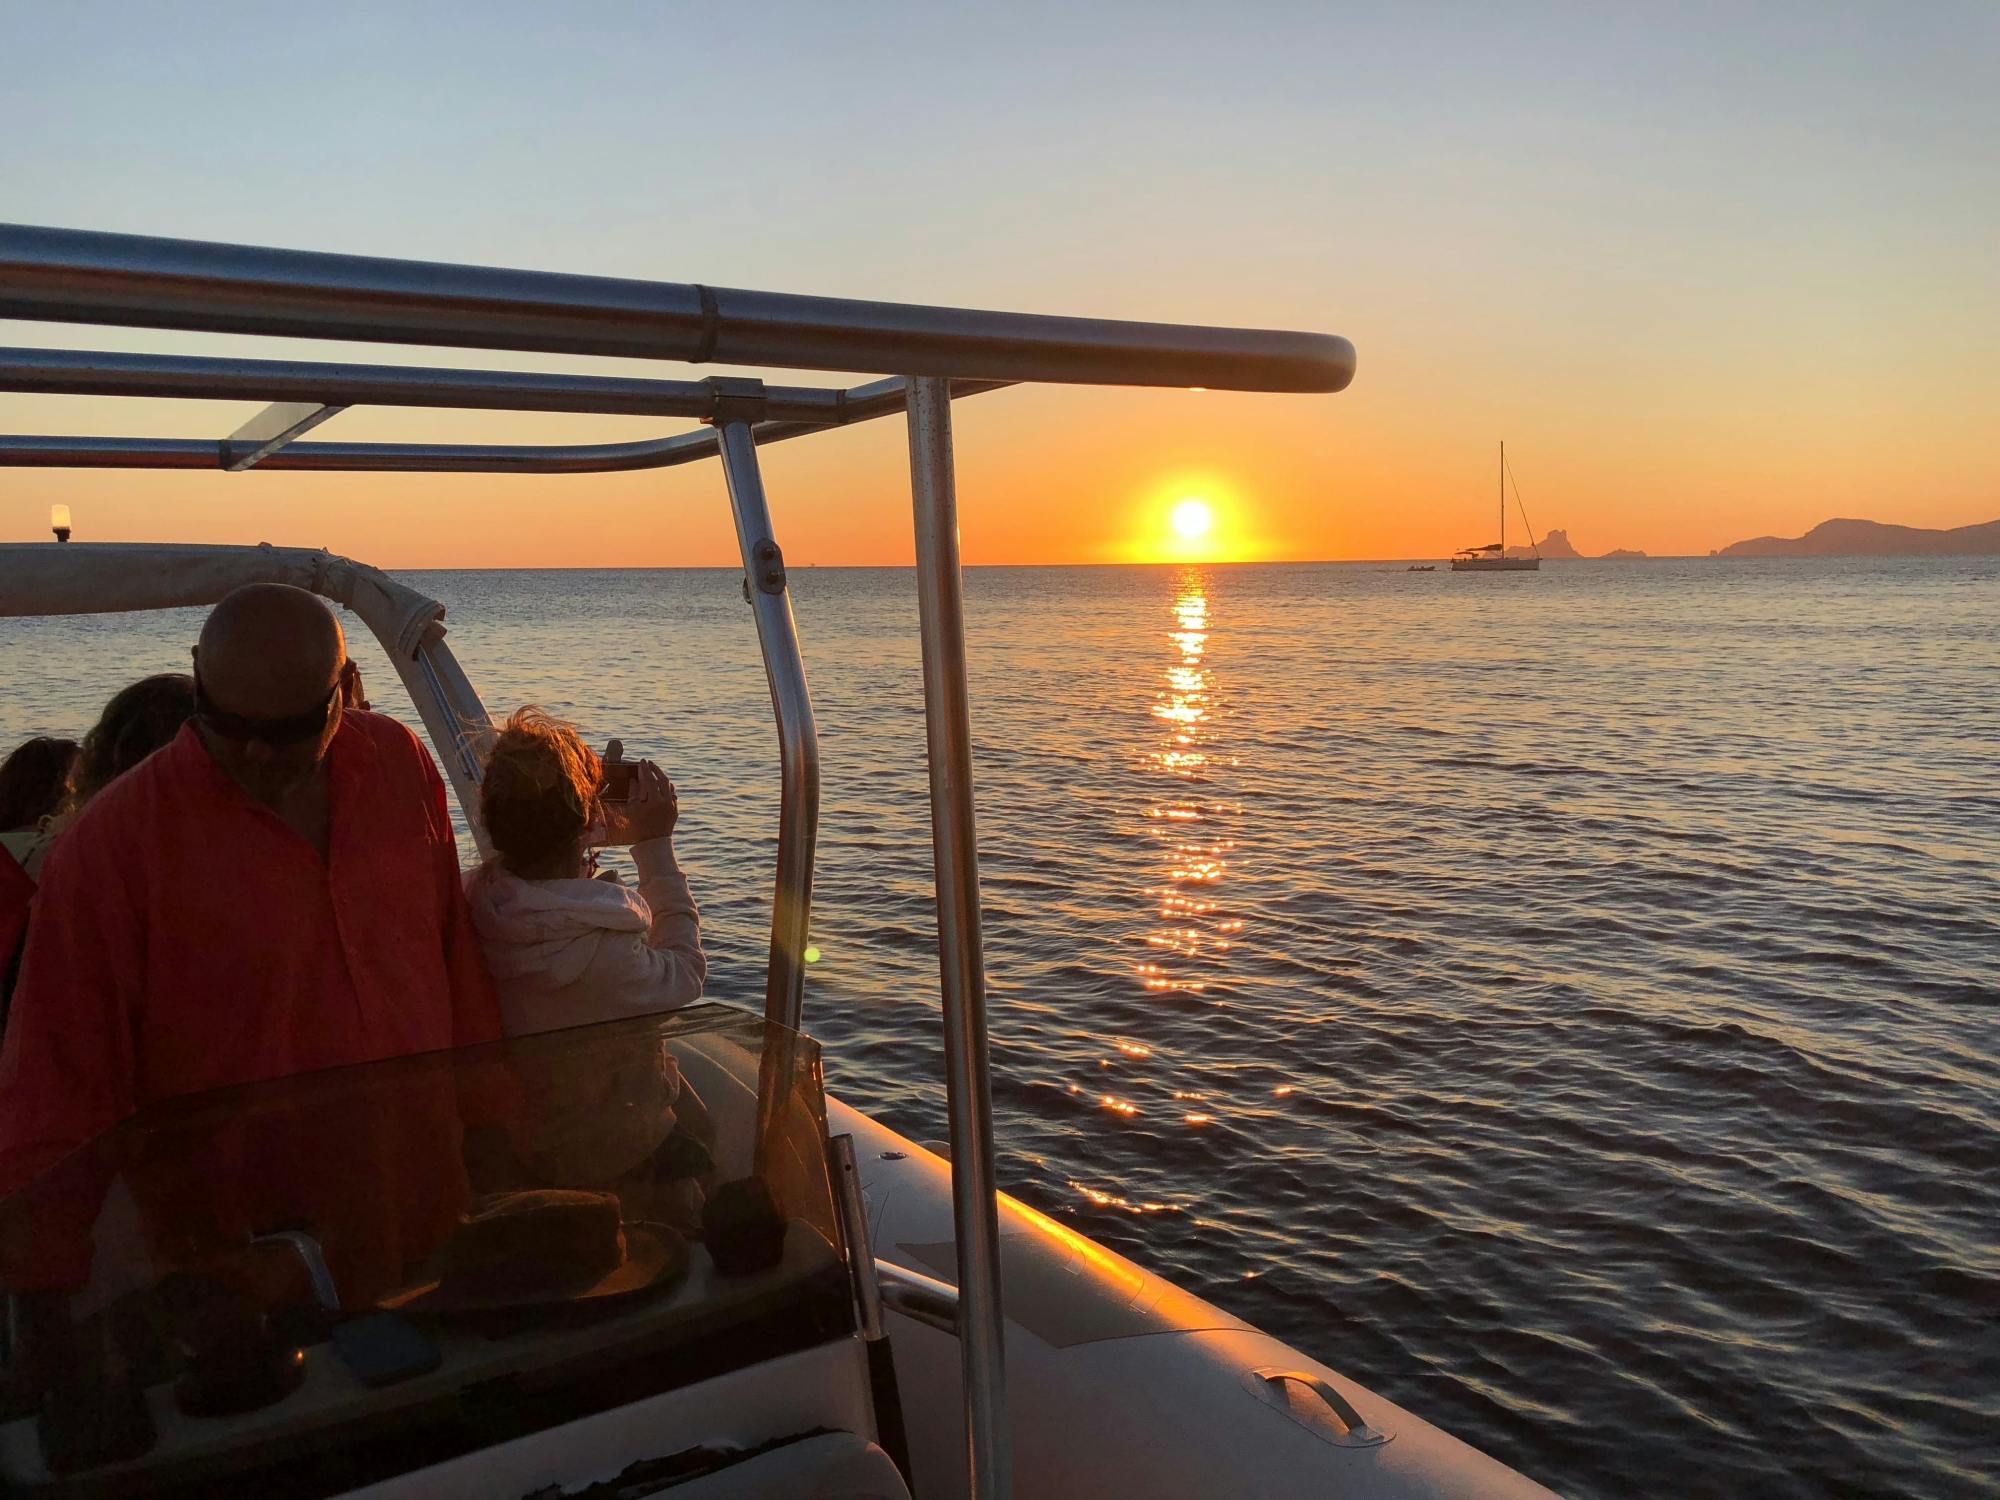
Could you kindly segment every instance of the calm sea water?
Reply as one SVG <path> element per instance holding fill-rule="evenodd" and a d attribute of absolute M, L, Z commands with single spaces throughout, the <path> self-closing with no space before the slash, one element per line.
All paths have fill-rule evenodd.
<path fill-rule="evenodd" d="M 1555 564 L 1536 575 L 1417 575 L 1378 566 L 973 570 L 968 584 L 998 1136 L 1011 1189 L 1569 1494 L 1992 1494 L 2000 1452 L 2000 560 Z M 717 994 L 759 1002 L 777 802 L 768 698 L 735 573 L 665 572 L 411 574 L 450 607 L 451 641 L 494 711 L 534 700 L 664 761 L 682 790 L 682 846 L 703 904 Z M 944 1134 L 914 580 L 905 571 L 800 571 L 794 588 L 823 731 L 825 812 L 808 1014 L 841 1095 L 922 1139 Z M 197 621 L 188 615 L 0 624 L 0 741 L 83 726 L 115 685 L 179 662 Z M 398 696 L 373 650 L 359 651 L 379 702 Z"/>

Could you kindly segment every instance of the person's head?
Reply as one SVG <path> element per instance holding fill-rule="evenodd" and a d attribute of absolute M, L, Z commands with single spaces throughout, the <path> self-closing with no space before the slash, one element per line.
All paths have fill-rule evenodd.
<path fill-rule="evenodd" d="M 573 877 L 581 871 L 589 828 L 600 819 L 601 761 L 571 726 L 530 705 L 515 712 L 499 732 L 488 755 L 480 791 L 481 816 L 490 840 L 508 871 L 527 879 Z"/>
<path fill-rule="evenodd" d="M 277 584 L 251 584 L 233 591 L 215 606 L 204 625 L 194 654 L 198 720 L 205 743 L 218 766 L 257 800 L 274 801 L 314 775 L 339 729 L 342 708 L 339 689 L 346 654 L 343 631 L 328 607 L 308 591 Z"/>
<path fill-rule="evenodd" d="M 14 750 L 0 766 L 0 832 L 32 828 L 58 809 L 67 790 L 71 769 L 80 747 L 75 740 L 43 736 L 28 740 Z"/>
<path fill-rule="evenodd" d="M 62 808 L 65 820 L 83 808 L 112 781 L 170 742 L 195 710 L 194 679 L 186 674 L 168 673 L 146 677 L 119 691 L 109 700 L 95 725 L 88 731 L 72 769 L 68 794 Z"/>

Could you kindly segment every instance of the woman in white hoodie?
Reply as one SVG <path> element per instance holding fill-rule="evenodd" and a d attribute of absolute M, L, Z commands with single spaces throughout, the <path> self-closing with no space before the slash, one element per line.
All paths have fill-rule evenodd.
<path fill-rule="evenodd" d="M 531 706 L 511 716 L 490 750 L 481 787 L 481 816 L 497 855 L 466 877 L 471 917 L 497 990 L 504 1027 L 509 1037 L 545 1032 L 685 1006 L 700 997 L 706 974 L 697 909 L 671 846 L 678 810 L 674 787 L 655 764 L 642 761 L 633 769 L 628 800 L 606 804 L 604 765 L 572 727 Z M 533 1138 L 516 1143 L 525 1161 L 552 1186 L 599 1186 L 633 1175 L 653 1157 L 681 1117 L 700 1112 L 698 1101 L 684 1091 L 673 1058 L 662 1047 L 655 1056 L 559 1068 Z M 592 874 L 595 845 L 629 844 L 639 875 L 637 890 Z"/>

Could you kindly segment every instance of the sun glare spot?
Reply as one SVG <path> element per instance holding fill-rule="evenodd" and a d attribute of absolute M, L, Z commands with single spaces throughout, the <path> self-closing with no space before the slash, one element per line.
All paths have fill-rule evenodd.
<path fill-rule="evenodd" d="M 1184 540 L 1195 541 L 1207 536 L 1214 523 L 1214 513 L 1209 503 L 1203 499 L 1190 497 L 1179 502 L 1171 512 L 1170 523 L 1175 533 Z"/>

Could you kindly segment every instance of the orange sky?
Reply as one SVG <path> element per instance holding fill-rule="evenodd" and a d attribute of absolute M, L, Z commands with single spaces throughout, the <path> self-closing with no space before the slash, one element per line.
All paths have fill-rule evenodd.
<path fill-rule="evenodd" d="M 1361 373 L 1348 393 L 1331 397 L 1073 389 L 1000 391 L 959 403 L 956 433 L 964 555 L 969 563 L 1116 562 L 1199 556 L 1228 560 L 1438 557 L 1495 532 L 1495 451 L 1487 432 L 1430 431 L 1423 410 L 1371 367 L 1363 345 Z M 711 463 L 665 471 L 554 479 L 501 476 L 175 474 L 18 470 L 6 474 L 0 538 L 45 537 L 49 503 L 70 504 L 81 539 L 271 541 L 322 545 L 391 567 L 721 565 L 737 559 L 719 468 Z M 1966 411 L 1958 432 L 1901 433 L 1878 413 L 1805 411 L 1802 396 L 1787 410 L 1766 400 L 1695 423 L 1684 409 L 1655 429 L 1600 410 L 1579 425 L 1574 411 L 1516 424 L 1509 457 L 1537 532 L 1561 526 L 1587 555 L 1625 546 L 1661 555 L 1697 553 L 1757 534 L 1797 534 L 1831 515 L 1860 516 L 1930 527 L 1966 524 L 2000 515 L 1991 448 Z M 912 558 L 904 424 L 893 418 L 770 447 L 762 452 L 773 512 L 789 559 L 824 565 L 898 563 Z M 473 414 L 346 413 L 324 436 L 616 439 L 660 430 L 640 421 L 524 418 L 507 426 Z M 225 432 L 251 409 L 207 403 L 176 412 L 125 410 L 178 421 L 134 422 L 130 431 Z M 1167 524 L 1172 505 L 1193 495 L 1211 503 L 1217 524 L 1200 544 L 1182 543 Z M 95 414 L 108 403 L 60 403 Z"/>
<path fill-rule="evenodd" d="M 1508 17 L 1276 8 L 1255 27 L 1110 7 L 1073 18 L 1060 48 L 994 16 L 907 13 L 897 20 L 786 10 L 782 46 L 719 57 L 663 93 L 653 63 L 678 37 L 664 17 L 637 16 L 615 35 L 553 9 L 521 5 L 477 37 L 436 17 L 355 11 L 294 17 L 296 67 L 214 77 L 207 39 L 159 13 L 110 35 L 60 6 L 0 19 L 0 49 L 45 60 L 0 98 L 0 130 L 27 147 L 0 158 L 0 213 L 32 222 L 927 302 L 1340 332 L 1358 345 L 1357 380 L 1338 397 L 1019 388 L 962 403 L 957 428 L 965 558 L 972 563 L 1120 561 L 1174 556 L 1167 510 L 1190 493 L 1216 506 L 1210 554 L 1232 558 L 1433 558 L 1494 537 L 1495 443 L 1504 437 L 1535 529 L 1565 528 L 1579 550 L 1698 554 L 1759 533 L 1794 535 L 1833 515 L 1942 527 L 2000 518 L 2000 255 L 1993 141 L 2000 138 L 2000 11 L 1943 5 L 1907 15 L 1839 6 L 1718 13 L 1700 26 L 1531 5 Z M 319 543 L 386 566 L 729 564 L 737 559 L 718 470 L 705 466 L 578 479 L 8 471 L 0 480 L 0 540 L 44 537 L 49 503 L 71 505 L 80 537 Z M 766 449 L 768 488 L 788 558 L 822 565 L 907 562 L 912 555 L 902 423 L 893 419 Z M 680 367 L 13 325 L 5 343 L 688 374 Z M 320 429 L 326 439 L 616 440 L 663 430 L 639 420 L 356 411 Z M 223 436 L 255 408 L 0 397 L 0 431 Z"/>

